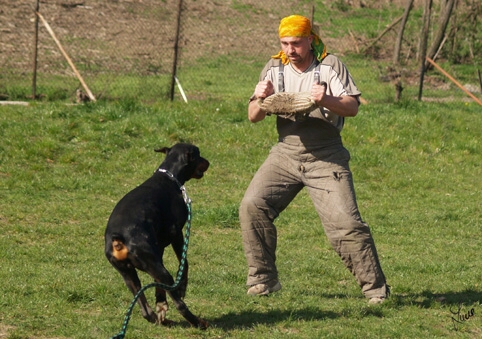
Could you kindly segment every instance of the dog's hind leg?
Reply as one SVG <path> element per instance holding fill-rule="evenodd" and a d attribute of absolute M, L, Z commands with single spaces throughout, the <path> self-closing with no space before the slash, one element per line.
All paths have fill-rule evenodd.
<path fill-rule="evenodd" d="M 187 306 L 181 298 L 179 292 L 180 291 L 174 290 L 172 291 L 168 291 L 168 292 L 174 303 L 176 308 L 180 313 L 191 325 L 201 329 L 205 329 L 208 327 L 208 323 L 204 320 L 198 317 L 191 313 Z"/>
<path fill-rule="evenodd" d="M 136 270 L 132 268 L 133 269 L 119 270 L 124 280 L 126 285 L 135 297 L 141 288 L 141 283 L 138 277 Z M 143 317 L 150 322 L 155 323 L 157 322 L 157 317 L 149 305 L 145 296 L 143 292 L 139 297 L 137 301 L 140 307 Z"/>
<path fill-rule="evenodd" d="M 208 326 L 207 322 L 197 317 L 191 313 L 187 306 L 182 299 L 178 290 L 166 291 L 170 296 L 176 308 L 185 319 L 192 325 L 201 329 L 206 329 Z M 174 279 L 167 270 L 160 262 L 155 265 L 151 266 L 147 272 L 149 274 L 153 277 L 156 282 L 164 284 L 170 286 L 174 285 Z M 158 314 L 159 319 L 163 317 L 166 324 L 170 323 L 161 312 L 168 311 L 161 308 L 165 305 L 167 305 L 167 300 L 164 305 L 162 298 L 166 296 L 161 293 L 156 295 L 156 299 L 158 300 L 157 305 L 159 305 L 161 314 Z"/>

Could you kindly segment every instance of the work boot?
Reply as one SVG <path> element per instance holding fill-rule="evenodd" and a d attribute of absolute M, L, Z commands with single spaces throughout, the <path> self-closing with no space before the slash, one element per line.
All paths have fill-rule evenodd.
<path fill-rule="evenodd" d="M 247 292 L 248 295 L 254 296 L 258 295 L 259 296 L 265 296 L 271 293 L 278 291 L 282 288 L 281 284 L 277 280 L 273 280 L 273 281 L 266 283 L 257 284 L 250 287 Z"/>

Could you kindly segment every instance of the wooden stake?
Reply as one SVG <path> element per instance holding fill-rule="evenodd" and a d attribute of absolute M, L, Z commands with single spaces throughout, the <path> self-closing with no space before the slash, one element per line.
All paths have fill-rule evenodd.
<path fill-rule="evenodd" d="M 35 100 L 37 96 L 36 91 L 37 76 L 38 52 L 38 18 L 36 15 L 35 20 L 35 28 L 34 47 L 33 68 L 32 89 L 32 99 Z M 39 12 L 39 0 L 37 0 L 36 5 L 35 12 Z"/>
<path fill-rule="evenodd" d="M 0 104 L 1 106 L 6 105 L 16 105 L 29 106 L 29 104 L 28 102 L 18 101 L 0 101 Z"/>
<path fill-rule="evenodd" d="M 480 89 L 482 95 L 482 79 L 480 70 L 478 68 L 478 74 Z"/>
<path fill-rule="evenodd" d="M 435 67 L 446 76 L 475 101 L 480 105 L 482 106 L 482 102 L 469 91 L 464 87 L 456 80 L 445 71 L 431 59 L 427 57 L 426 56 L 426 60 Z"/>
<path fill-rule="evenodd" d="M 180 29 L 181 21 L 181 17 L 183 1 L 179 0 L 178 7 L 177 24 L 176 29 L 176 33 L 174 47 L 174 56 L 172 72 L 171 86 L 170 95 L 170 100 L 173 101 L 174 99 L 174 89 L 176 80 L 177 72 L 177 66 L 179 49 Z"/>
<path fill-rule="evenodd" d="M 39 17 L 46 28 L 59 48 L 61 52 L 67 61 L 77 77 L 85 90 L 90 100 L 95 102 L 97 100 L 96 99 L 90 90 L 87 86 L 79 72 L 77 70 L 71 59 L 69 57 L 63 48 L 60 42 L 56 37 L 53 31 L 48 23 L 42 15 L 38 12 L 36 12 L 37 16 Z"/>

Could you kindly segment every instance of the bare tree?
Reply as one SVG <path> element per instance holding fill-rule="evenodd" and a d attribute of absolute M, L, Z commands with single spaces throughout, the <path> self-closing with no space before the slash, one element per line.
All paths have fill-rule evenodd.
<path fill-rule="evenodd" d="M 393 58 L 393 62 L 394 64 L 398 64 L 400 59 L 400 53 L 404 30 L 407 22 L 408 20 L 409 14 L 413 5 L 414 0 L 408 0 L 403 17 L 402 22 L 399 28 L 398 34 L 396 42 L 395 47 Z"/>
<path fill-rule="evenodd" d="M 445 6 L 441 9 L 441 14 L 439 18 L 439 22 L 437 31 L 435 32 L 435 36 L 430 48 L 426 56 L 433 59 L 440 47 L 444 40 L 446 29 L 448 25 L 452 12 L 456 0 L 446 0 Z M 428 67 L 428 62 L 426 62 L 424 67 Z"/>
<path fill-rule="evenodd" d="M 425 5 L 423 15 L 423 21 L 419 51 L 419 61 L 421 65 L 420 74 L 420 83 L 418 99 L 420 102 L 422 95 L 423 83 L 425 68 L 425 63 L 427 47 L 428 36 L 429 32 L 431 12 L 432 4 L 432 0 L 425 0 Z"/>
<path fill-rule="evenodd" d="M 430 22 L 432 7 L 432 0 L 425 0 L 425 3 L 423 15 L 423 21 L 420 40 L 419 47 L 419 52 L 418 59 L 421 63 L 425 62 L 425 59 L 427 51 L 427 46 L 430 27 Z"/>

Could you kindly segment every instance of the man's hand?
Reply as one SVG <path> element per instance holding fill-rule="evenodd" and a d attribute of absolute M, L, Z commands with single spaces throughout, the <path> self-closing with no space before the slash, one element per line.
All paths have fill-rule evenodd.
<path fill-rule="evenodd" d="M 264 80 L 259 82 L 256 86 L 254 93 L 254 99 L 249 103 L 248 110 L 248 117 L 251 122 L 257 122 L 263 120 L 266 116 L 266 112 L 261 109 L 256 101 L 261 100 L 273 94 L 274 94 L 274 88 L 272 82 L 268 80 Z"/>
<path fill-rule="evenodd" d="M 325 96 L 327 86 L 326 82 L 322 81 L 321 84 L 315 83 L 314 83 L 312 87 L 311 94 L 312 97 L 317 106 L 323 106 L 322 101 Z"/>
<path fill-rule="evenodd" d="M 260 81 L 257 85 L 254 93 L 257 99 L 258 98 L 265 98 L 273 94 L 274 92 L 274 87 L 271 81 L 269 80 L 263 80 L 265 81 Z"/>
<path fill-rule="evenodd" d="M 326 93 L 327 86 L 326 82 L 322 81 L 321 84 L 314 83 L 312 87 L 311 96 L 313 100 L 318 107 L 323 107 L 336 114 L 340 116 L 347 117 L 352 117 L 357 115 L 358 111 L 359 101 L 357 100 L 357 96 L 344 95 L 342 96 L 336 96 L 330 95 Z"/>

